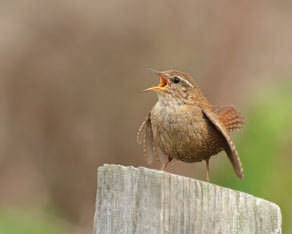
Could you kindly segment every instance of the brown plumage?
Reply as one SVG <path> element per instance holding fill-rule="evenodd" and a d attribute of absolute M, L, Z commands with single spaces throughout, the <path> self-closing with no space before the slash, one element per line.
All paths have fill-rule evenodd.
<path fill-rule="evenodd" d="M 160 78 L 160 84 L 145 91 L 155 91 L 158 96 L 158 101 L 149 113 L 139 129 L 137 135 L 137 139 L 138 143 L 143 144 L 144 153 L 150 163 L 155 156 L 159 158 L 162 164 L 162 170 L 166 169 L 168 163 L 173 159 L 180 160 L 186 162 L 197 162 L 205 160 L 207 169 L 206 177 L 209 181 L 209 160 L 211 156 L 215 155 L 224 149 L 233 167 L 236 174 L 239 178 L 243 178 L 243 172 L 238 154 L 234 144 L 229 134 L 230 131 L 241 129 L 243 125 L 243 119 L 235 108 L 231 106 L 215 107 L 211 105 L 202 93 L 197 85 L 188 74 L 174 70 L 169 70 L 162 72 L 155 72 Z"/>

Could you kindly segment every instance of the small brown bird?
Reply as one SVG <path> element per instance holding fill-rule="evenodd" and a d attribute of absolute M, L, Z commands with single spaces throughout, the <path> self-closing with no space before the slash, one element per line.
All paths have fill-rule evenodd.
<path fill-rule="evenodd" d="M 223 150 L 225 151 L 233 167 L 236 174 L 239 178 L 243 178 L 243 171 L 238 153 L 232 140 L 229 134 L 230 131 L 241 129 L 243 125 L 243 119 L 238 111 L 232 106 L 215 107 L 205 98 L 200 89 L 189 74 L 175 70 L 170 70 L 161 72 L 152 70 L 160 79 L 160 85 L 144 90 L 147 91 L 155 91 L 158 97 L 158 101 L 147 116 L 145 121 L 141 125 L 137 134 L 137 140 L 139 144 L 143 144 L 144 152 L 150 164 L 154 157 L 158 157 L 162 164 L 162 170 L 166 169 L 169 162 L 173 159 L 180 160 L 186 162 L 198 162 L 204 160 L 206 163 L 206 180 L 209 181 L 209 160 L 211 156 L 215 155 Z"/>

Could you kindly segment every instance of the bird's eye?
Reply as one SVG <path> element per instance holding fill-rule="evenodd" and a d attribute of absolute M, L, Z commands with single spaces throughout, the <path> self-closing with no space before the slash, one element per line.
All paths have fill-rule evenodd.
<path fill-rule="evenodd" d="M 177 84 L 178 83 L 180 82 L 180 78 L 176 77 L 174 77 L 173 82 Z"/>

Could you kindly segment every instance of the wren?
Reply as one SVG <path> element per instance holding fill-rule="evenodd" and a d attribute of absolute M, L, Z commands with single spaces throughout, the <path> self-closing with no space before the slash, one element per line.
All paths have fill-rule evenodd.
<path fill-rule="evenodd" d="M 153 91 L 158 95 L 158 100 L 139 128 L 137 135 L 137 139 L 138 143 L 143 145 L 144 153 L 147 158 L 149 163 L 153 161 L 153 158 L 159 158 L 162 165 L 162 170 L 166 170 L 168 163 L 174 159 L 189 163 L 204 161 L 206 162 L 206 180 L 209 181 L 209 159 L 220 152 L 225 151 L 231 163 L 236 174 L 239 178 L 243 178 L 243 171 L 238 153 L 230 135 L 231 131 L 238 130 L 242 128 L 244 122 L 239 112 L 232 106 L 214 107 L 202 93 L 199 87 L 193 80 L 189 74 L 175 70 L 157 71 L 152 70 L 160 79 L 160 84 L 144 91 Z"/>

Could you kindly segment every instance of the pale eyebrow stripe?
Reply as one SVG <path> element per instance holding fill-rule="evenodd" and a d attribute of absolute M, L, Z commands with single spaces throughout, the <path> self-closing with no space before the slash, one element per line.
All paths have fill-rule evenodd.
<path fill-rule="evenodd" d="M 191 87 L 194 88 L 193 84 L 189 82 L 189 81 L 184 79 L 180 77 L 181 79 Z"/>

